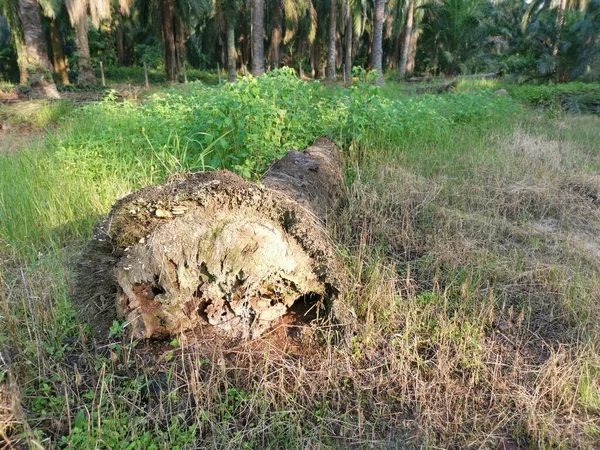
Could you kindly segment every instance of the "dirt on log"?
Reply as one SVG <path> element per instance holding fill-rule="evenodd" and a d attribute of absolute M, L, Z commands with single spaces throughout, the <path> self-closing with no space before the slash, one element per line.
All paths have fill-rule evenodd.
<path fill-rule="evenodd" d="M 99 337 L 105 337 L 114 319 L 127 321 L 135 338 L 163 338 L 204 326 L 211 326 L 225 336 L 237 338 L 257 338 L 298 301 L 308 302 L 320 311 L 320 316 L 332 318 L 338 323 L 345 323 L 352 316 L 339 299 L 346 288 L 346 273 L 323 227 L 323 222 L 345 202 L 340 150 L 328 140 L 320 139 L 303 152 L 293 150 L 272 166 L 262 179 L 262 186 L 247 181 L 227 171 L 197 173 L 160 185 L 144 188 L 116 202 L 108 216 L 99 224 L 80 264 L 73 292 L 74 303 Z"/>

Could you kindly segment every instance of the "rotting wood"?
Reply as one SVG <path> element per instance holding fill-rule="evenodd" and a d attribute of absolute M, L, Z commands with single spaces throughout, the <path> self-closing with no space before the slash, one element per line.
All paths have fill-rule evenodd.
<path fill-rule="evenodd" d="M 455 90 L 458 84 L 458 80 L 452 80 L 452 81 L 434 86 L 426 87 L 421 88 L 417 89 L 417 94 L 434 93 L 440 94 Z"/>
<path fill-rule="evenodd" d="M 323 222 L 345 203 L 340 151 L 333 143 L 319 138 L 315 144 L 302 152 L 293 150 L 271 167 L 262 179 L 262 186 L 247 181 L 227 171 L 196 173 L 162 185 L 147 187 L 116 202 L 108 216 L 100 223 L 81 263 L 75 283 L 73 301 L 99 337 L 104 337 L 114 319 L 127 320 L 135 338 L 163 338 L 204 326 L 212 326 L 225 336 L 239 338 L 256 338 L 289 310 L 296 301 L 309 299 L 324 317 L 334 318 L 337 323 L 346 323 L 352 315 L 339 299 L 346 289 L 346 273 L 323 227 Z"/>

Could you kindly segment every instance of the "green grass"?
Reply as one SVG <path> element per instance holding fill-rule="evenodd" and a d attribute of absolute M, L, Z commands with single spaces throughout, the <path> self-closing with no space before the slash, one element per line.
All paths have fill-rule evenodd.
<path fill-rule="evenodd" d="M 40 130 L 56 123 L 63 117 L 69 114 L 73 108 L 72 102 L 65 100 L 52 101 L 42 100 L 37 101 L 31 101 L 24 104 L 20 103 L 14 103 L 0 104 L 0 121 L 10 126 L 17 127 L 22 127 L 33 130 Z"/>
<path fill-rule="evenodd" d="M 0 80 L 0 92 L 4 92 L 8 93 L 12 92 L 16 90 L 16 85 L 15 85 L 12 83 Z"/>
<path fill-rule="evenodd" d="M 132 84 L 143 85 L 145 82 L 144 71 L 143 67 L 132 66 L 130 67 L 110 67 L 105 67 L 105 77 L 108 84 L 116 83 L 121 84 Z M 205 71 L 191 68 L 187 68 L 187 78 L 189 82 L 198 81 L 210 85 L 218 85 L 218 74 L 214 71 Z M 151 68 L 148 71 L 148 77 L 149 83 L 153 85 L 158 84 L 167 84 L 164 70 Z M 179 76 L 179 81 L 184 82 L 184 75 L 182 70 Z M 101 75 L 99 69 L 96 69 L 96 75 L 99 81 Z M 223 73 L 224 80 L 226 78 L 225 72 Z"/>
<path fill-rule="evenodd" d="M 47 448 L 349 448 L 387 448 L 401 441 L 409 448 L 497 448 L 503 438 L 526 448 L 593 448 L 600 432 L 600 354 L 597 345 L 600 272 L 596 250 L 600 214 L 594 200 L 599 194 L 600 123 L 598 117 L 535 113 L 511 97 L 494 97 L 495 83 L 461 83 L 458 94 L 414 96 L 396 95 L 403 85 L 380 89 L 362 83 L 347 89 L 300 82 L 289 72 L 216 88 L 197 83 L 163 89 L 140 103 L 110 99 L 68 111 L 41 147 L 0 156 L 0 322 L 0 351 L 13 361 L 0 374 L 9 395 L 21 399 L 24 409 L 15 413 L 13 431 Z M 194 169 L 227 168 L 253 180 L 289 148 L 303 148 L 323 133 L 344 146 L 349 205 L 329 227 L 356 285 L 347 297 L 361 323 L 349 347 L 313 348 L 309 354 L 289 355 L 274 343 L 197 348 L 184 335 L 163 347 L 152 368 L 144 364 L 145 343 L 130 342 L 118 323 L 109 343 L 97 346 L 71 306 L 69 288 L 74 266 L 96 222 L 118 198 L 139 187 L 164 181 L 169 175 Z"/>

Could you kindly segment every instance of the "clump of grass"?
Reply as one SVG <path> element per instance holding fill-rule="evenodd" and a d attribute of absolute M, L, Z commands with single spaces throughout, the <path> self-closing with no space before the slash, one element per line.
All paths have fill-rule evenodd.
<path fill-rule="evenodd" d="M 445 149 L 429 154 L 428 164 L 407 166 L 405 157 L 394 163 L 370 149 L 370 158 L 361 159 L 354 170 L 359 173 L 351 188 L 352 199 L 339 233 L 357 258 L 357 276 L 372 290 L 355 300 L 365 328 L 356 353 L 366 353 L 364 365 L 375 359 L 391 369 L 382 377 L 398 382 L 392 389 L 415 415 L 425 437 L 437 435 L 436 445 L 461 447 L 496 445 L 504 436 L 523 446 L 586 448 L 596 440 L 599 423 L 592 418 L 598 402 L 589 409 L 590 392 L 579 387 L 590 385 L 588 364 L 596 365 L 600 355 L 594 343 L 599 329 L 598 285 L 600 281 L 598 241 L 594 232 L 600 225 L 600 212 L 593 196 L 583 195 L 572 179 L 589 180 L 595 170 L 591 149 L 575 147 L 568 138 L 557 142 L 518 130 L 511 134 L 502 133 L 493 140 L 471 141 L 469 154 L 460 153 L 461 141 L 447 142 Z M 455 159 L 444 159 L 444 172 L 431 171 L 432 161 L 451 151 Z M 385 351 L 373 354 L 373 343 L 383 340 Z M 569 136 L 577 136 L 580 127 L 571 125 Z M 395 286 L 382 295 L 382 283 Z M 400 361 L 394 364 L 385 356 Z"/>
<path fill-rule="evenodd" d="M 107 66 L 105 69 L 105 76 L 108 84 L 124 84 L 122 83 L 142 85 L 145 83 L 145 78 L 143 66 L 117 67 L 119 66 Z M 218 74 L 214 71 L 201 70 L 188 67 L 186 71 L 188 82 L 199 81 L 205 84 L 214 85 L 218 85 Z M 148 68 L 148 81 L 153 85 L 160 84 L 167 85 L 166 77 L 163 69 Z M 183 70 L 179 75 L 179 82 L 184 82 Z M 100 72 L 98 68 L 95 75 L 100 78 Z"/>
<path fill-rule="evenodd" d="M 510 94 L 517 99 L 533 107 L 556 111 L 565 110 L 574 114 L 599 114 L 600 90 L 597 83 L 588 83 L 574 82 L 576 83 L 535 85 L 520 86 L 508 85 L 506 87 Z"/>
<path fill-rule="evenodd" d="M 0 92 L 5 93 L 12 93 L 16 91 L 17 87 L 15 84 L 9 82 L 3 81 L 0 80 Z"/>
<path fill-rule="evenodd" d="M 12 127 L 33 130 L 40 130 L 57 123 L 63 117 L 69 114 L 73 108 L 73 104 L 65 100 L 52 101 L 44 100 L 21 102 L 11 104 L 9 103 L 0 105 L 0 120 Z"/>

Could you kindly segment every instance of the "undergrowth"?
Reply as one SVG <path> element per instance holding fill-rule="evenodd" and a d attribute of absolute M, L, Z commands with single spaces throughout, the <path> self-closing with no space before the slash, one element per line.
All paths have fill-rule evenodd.
<path fill-rule="evenodd" d="M 514 98 L 527 104 L 533 107 L 559 111 L 564 110 L 573 114 L 600 114 L 600 86 L 596 83 L 587 83 L 576 82 L 565 84 L 552 84 L 525 86 L 514 86 L 508 85 L 507 89 Z"/>
<path fill-rule="evenodd" d="M 595 448 L 600 438 L 599 269 L 600 245 L 598 241 L 600 128 L 597 118 L 539 115 L 523 110 L 513 98 L 493 96 L 494 85 L 441 96 L 400 97 L 365 84 L 348 89 L 326 88 L 317 83 L 302 83 L 286 72 L 216 88 L 193 83 L 183 88 L 167 88 L 139 105 L 110 98 L 72 112 L 41 148 L 0 156 L 0 321 L 0 425 L 0 436 L 48 448 L 274 448 Z M 324 133 L 344 147 L 349 203 L 339 219 L 327 224 L 354 283 L 346 299 L 354 308 L 360 324 L 347 347 L 315 346 L 303 354 L 266 339 L 229 346 L 218 342 L 200 348 L 185 334 L 159 346 L 129 340 L 125 324 L 114 323 L 109 343 L 97 344 L 77 317 L 68 298 L 73 259 L 79 258 L 96 219 L 118 198 L 136 188 L 188 170 L 229 168 L 253 180 L 290 147 L 303 148 Z"/>

